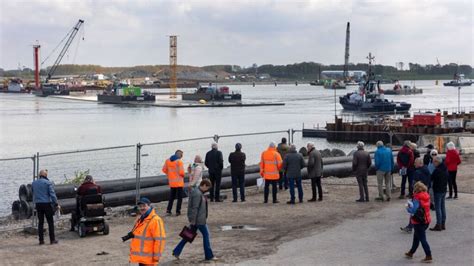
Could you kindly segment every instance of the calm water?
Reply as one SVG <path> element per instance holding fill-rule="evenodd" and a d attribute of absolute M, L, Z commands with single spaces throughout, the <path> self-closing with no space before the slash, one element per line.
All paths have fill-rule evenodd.
<path fill-rule="evenodd" d="M 291 128 L 300 130 L 304 122 L 307 128 L 318 124 L 323 127 L 327 121 L 332 121 L 334 116 L 334 91 L 302 84 L 298 86 L 290 85 L 232 86 L 232 90 L 242 91 L 244 101 L 249 102 L 271 101 L 284 102 L 285 106 L 175 109 L 151 107 L 126 107 L 53 98 L 42 98 L 29 95 L 0 94 L 0 158 L 31 156 L 37 152 L 41 154 L 57 151 L 63 151 L 164 141 L 209 136 L 207 140 L 152 146 L 145 146 L 142 150 L 142 176 L 160 174 L 163 161 L 178 148 L 184 150 L 184 162 L 191 162 L 195 154 L 204 155 L 209 148 L 212 141 L 211 136 L 218 135 L 285 130 Z M 99 180 L 130 177 L 134 177 L 135 148 L 125 148 L 116 150 L 45 157 L 41 158 L 40 167 L 48 169 L 52 180 L 59 184 L 76 172 L 89 169 L 91 174 Z M 33 168 L 32 159 L 0 162 L 0 185 L 3 189 L 0 204 L 0 216 L 10 213 L 11 204 L 18 196 L 18 186 L 31 181 Z M 424 95 L 386 96 L 386 98 L 411 102 L 414 109 L 441 108 L 457 108 L 457 89 L 433 85 L 435 81 L 417 81 L 416 86 L 424 90 Z M 257 163 L 260 152 L 272 141 L 279 141 L 286 133 L 226 138 L 219 139 L 220 148 L 224 153 L 225 160 L 236 142 L 241 142 L 248 158 L 248 164 Z M 474 106 L 474 86 L 461 89 L 461 106 Z M 347 152 L 353 148 L 354 144 L 342 144 L 328 143 L 322 139 L 314 139 L 319 149 L 337 147 Z M 296 145 L 300 146 L 309 140 L 303 139 L 298 132 L 295 136 Z M 339 90 L 336 95 L 346 94 L 349 90 Z M 412 85 L 411 81 L 401 83 Z M 341 108 L 337 103 L 337 113 Z"/>

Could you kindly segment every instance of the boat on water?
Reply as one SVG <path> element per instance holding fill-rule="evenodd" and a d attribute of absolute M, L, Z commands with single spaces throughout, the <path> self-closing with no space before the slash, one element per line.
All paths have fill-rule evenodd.
<path fill-rule="evenodd" d="M 18 78 L 12 78 L 14 79 L 5 80 L 0 90 L 0 92 L 9 93 L 29 93 L 29 89 L 25 89 L 25 87 L 22 80 Z"/>
<path fill-rule="evenodd" d="M 143 91 L 142 88 L 138 87 L 130 86 L 126 84 L 120 83 L 114 83 L 113 89 L 104 90 L 103 94 L 98 94 L 97 97 L 98 102 L 104 103 L 115 104 L 135 102 L 155 102 L 156 97 L 147 91 Z"/>
<path fill-rule="evenodd" d="M 182 100 L 189 101 L 201 101 L 203 100 L 207 102 L 212 101 L 239 101 L 242 99 L 242 95 L 238 92 L 230 91 L 229 87 L 225 86 L 220 87 L 214 86 L 211 84 L 207 86 L 200 86 L 195 92 L 191 93 L 182 93 Z"/>
<path fill-rule="evenodd" d="M 53 95 L 69 95 L 70 93 L 66 85 L 62 84 L 43 83 L 45 84 L 41 84 L 41 88 L 40 89 L 33 92 L 34 95 L 41 97 L 45 97 Z"/>
<path fill-rule="evenodd" d="M 453 80 L 450 81 L 442 84 L 445 86 L 461 87 L 464 86 L 471 86 L 473 82 L 474 81 L 465 79 L 465 75 L 463 74 L 455 74 Z"/>
<path fill-rule="evenodd" d="M 380 86 L 380 81 L 375 81 L 375 75 L 371 71 L 371 62 L 373 58 L 369 53 L 369 69 L 368 74 L 367 81 L 359 87 L 358 91 L 348 93 L 344 96 L 340 96 L 339 101 L 342 106 L 345 110 L 367 112 L 405 112 L 409 111 L 411 107 L 411 103 L 402 102 L 398 102 L 390 101 L 384 98 L 384 93 Z"/>
<path fill-rule="evenodd" d="M 341 80 L 326 80 L 323 86 L 326 89 L 346 89 L 346 84 Z"/>
<path fill-rule="evenodd" d="M 402 85 L 397 81 L 394 86 L 392 90 L 383 90 L 383 93 L 386 95 L 405 95 L 418 94 L 422 94 L 424 90 L 416 88 L 416 86 L 410 87 L 412 86 L 406 85 Z"/>

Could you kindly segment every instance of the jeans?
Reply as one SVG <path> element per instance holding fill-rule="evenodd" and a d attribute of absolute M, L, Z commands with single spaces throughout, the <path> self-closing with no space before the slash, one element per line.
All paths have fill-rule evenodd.
<path fill-rule="evenodd" d="M 452 197 L 453 195 L 453 188 L 454 190 L 454 196 L 457 197 L 457 188 L 456 179 L 457 171 L 448 171 L 449 176 L 448 177 L 449 195 L 449 197 Z"/>
<path fill-rule="evenodd" d="M 316 189 L 317 187 L 317 192 L 319 196 L 319 198 L 317 199 L 321 200 L 323 199 L 323 195 L 321 183 L 321 177 L 314 177 L 316 178 L 311 178 L 312 195 L 312 199 L 316 199 L 317 195 L 316 193 Z"/>
<path fill-rule="evenodd" d="M 300 177 L 294 178 L 290 177 L 288 178 L 290 191 L 291 201 L 294 202 L 295 200 L 295 180 L 298 191 L 298 197 L 300 202 L 302 202 L 303 198 L 302 178 L 303 177 Z"/>
<path fill-rule="evenodd" d="M 277 200 L 277 192 L 278 188 L 277 185 L 278 180 L 265 180 L 264 191 L 264 202 L 268 202 L 269 190 L 270 183 L 272 186 L 272 194 L 273 202 L 276 202 Z"/>
<path fill-rule="evenodd" d="M 52 206 L 51 203 L 36 203 L 36 207 L 38 218 L 38 232 L 39 242 L 44 242 L 44 220 L 45 216 L 48 224 L 48 228 L 50 241 L 51 242 L 55 241 L 54 224 L 53 215 L 54 215 L 54 211 Z"/>
<path fill-rule="evenodd" d="M 386 199 L 390 199 L 391 195 L 391 174 L 390 172 L 378 171 L 376 172 L 377 176 L 377 181 L 378 187 L 379 197 L 383 199 L 384 195 L 383 190 L 383 182 L 385 182 L 385 191 Z"/>
<path fill-rule="evenodd" d="M 279 182 L 279 188 L 280 190 L 283 189 L 283 184 L 285 189 L 288 189 L 288 177 L 286 176 L 286 172 L 279 172 L 280 178 L 278 184 Z"/>
<path fill-rule="evenodd" d="M 177 202 L 176 213 L 181 213 L 181 209 L 183 194 L 183 188 L 181 187 L 179 188 L 170 188 L 170 196 L 167 208 L 167 213 L 171 213 L 174 201 L 177 197 Z"/>
<path fill-rule="evenodd" d="M 401 191 L 400 189 L 401 194 L 399 195 L 404 196 L 405 194 L 405 189 L 407 180 L 408 182 L 408 187 L 409 195 L 411 196 L 413 193 L 413 178 L 414 170 L 412 169 L 407 169 L 407 175 L 403 175 L 402 178 L 401 187 Z"/>
<path fill-rule="evenodd" d="M 414 254 L 416 251 L 418 247 L 420 242 L 421 242 L 423 248 L 426 256 L 431 256 L 431 250 L 426 238 L 426 230 L 429 226 L 426 224 L 417 224 L 413 225 L 414 229 L 413 242 L 412 246 L 410 250 L 410 253 Z"/>
<path fill-rule="evenodd" d="M 211 248 L 210 241 L 210 234 L 207 225 L 203 224 L 205 225 L 197 225 L 195 226 L 195 230 L 199 230 L 201 233 L 203 237 L 203 243 L 205 255 L 205 259 L 208 260 L 212 259 L 214 256 Z M 183 249 L 187 242 L 186 240 L 182 239 L 172 252 L 176 256 L 180 256 L 180 253 L 181 255 Z"/>
<path fill-rule="evenodd" d="M 243 174 L 241 175 L 232 175 L 232 186 L 233 200 L 236 201 L 237 201 L 237 187 L 241 188 L 240 189 L 240 195 L 241 201 L 244 201 L 245 199 L 245 175 Z"/>
<path fill-rule="evenodd" d="M 211 182 L 212 185 L 209 191 L 210 191 L 210 197 L 211 201 L 220 201 L 220 190 L 222 174 L 220 173 L 209 173 L 209 178 Z"/>
<path fill-rule="evenodd" d="M 434 201 L 435 205 L 436 217 L 437 222 L 436 223 L 440 225 L 445 224 L 446 218 L 446 213 L 445 202 L 446 192 L 442 193 L 434 193 Z"/>
<path fill-rule="evenodd" d="M 356 177 L 359 186 L 360 200 L 369 200 L 368 188 L 367 183 L 367 175 L 362 176 L 362 175 Z"/>

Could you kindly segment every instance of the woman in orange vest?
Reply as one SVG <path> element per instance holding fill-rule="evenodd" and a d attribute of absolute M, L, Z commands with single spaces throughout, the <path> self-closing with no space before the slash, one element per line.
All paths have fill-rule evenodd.
<path fill-rule="evenodd" d="M 125 241 L 132 237 L 130 248 L 130 255 L 129 259 L 130 263 L 137 263 L 140 265 L 157 265 L 164 250 L 166 234 L 162 219 L 156 214 L 154 209 L 150 206 L 151 202 L 148 198 L 142 197 L 138 203 L 138 207 L 140 211 L 141 215 L 136 221 L 132 231 L 126 236 L 122 238 Z"/>
<path fill-rule="evenodd" d="M 260 169 L 260 175 L 264 178 L 265 182 L 264 191 L 264 203 L 268 203 L 269 189 L 269 185 L 272 184 L 272 191 L 273 203 L 280 203 L 277 199 L 277 188 L 279 177 L 280 179 L 279 172 L 282 167 L 282 160 L 281 156 L 276 149 L 276 144 L 273 142 L 271 142 L 267 150 L 261 154 Z"/>
<path fill-rule="evenodd" d="M 183 195 L 184 183 L 184 178 L 185 174 L 183 164 L 181 160 L 183 153 L 181 150 L 177 150 L 173 156 L 166 160 L 162 170 L 167 176 L 168 178 L 170 190 L 170 195 L 168 204 L 167 209 L 167 215 L 171 215 L 173 204 L 176 197 L 177 199 L 176 215 L 179 216 L 181 213 L 181 207 Z"/>

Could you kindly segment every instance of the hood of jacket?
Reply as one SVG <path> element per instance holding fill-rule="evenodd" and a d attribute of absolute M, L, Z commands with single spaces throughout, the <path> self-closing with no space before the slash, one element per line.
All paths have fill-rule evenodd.
<path fill-rule="evenodd" d="M 172 155 L 170 158 L 170 161 L 173 162 L 179 159 L 180 158 L 176 155 Z"/>

